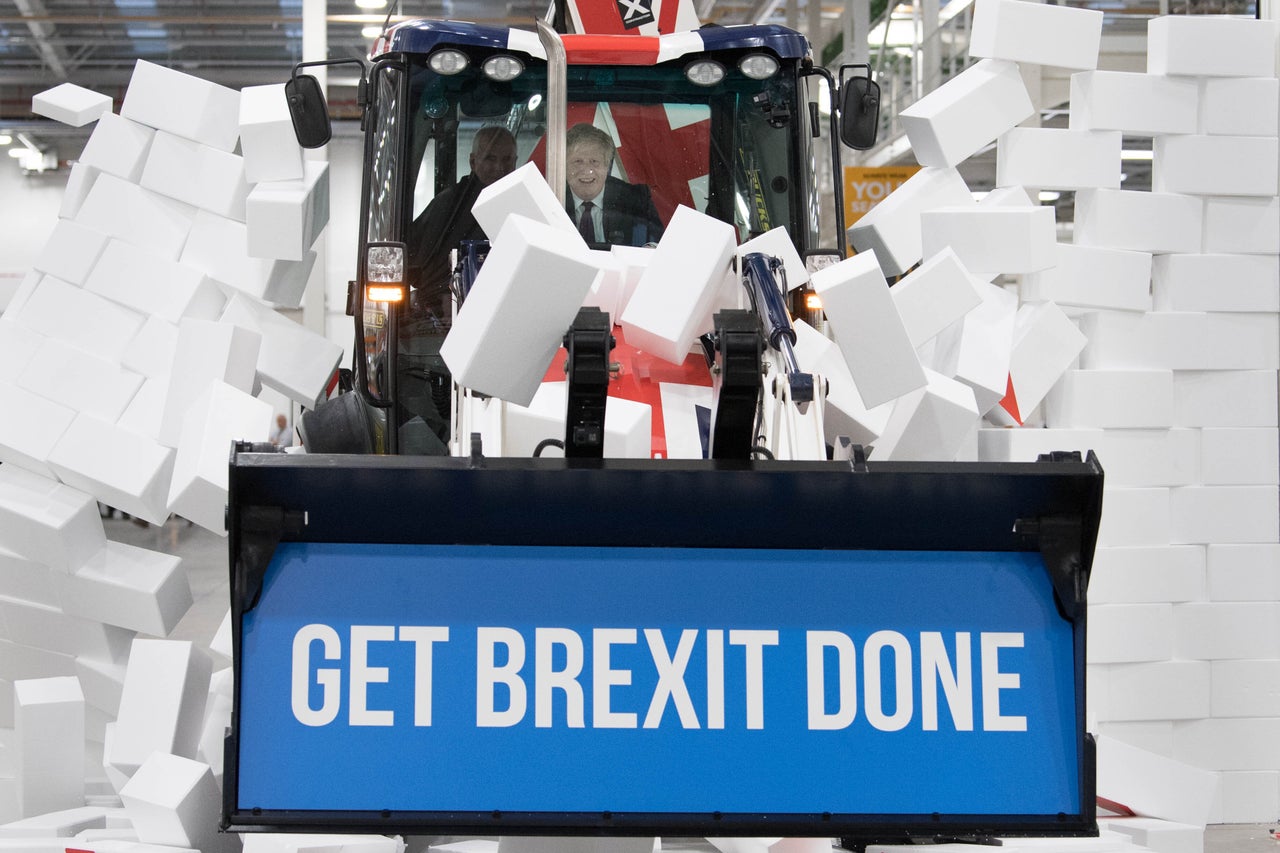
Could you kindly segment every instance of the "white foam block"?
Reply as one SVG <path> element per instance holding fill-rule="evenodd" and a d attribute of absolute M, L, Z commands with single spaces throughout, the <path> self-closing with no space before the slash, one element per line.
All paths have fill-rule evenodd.
<path fill-rule="evenodd" d="M 132 645 L 113 739 L 106 759 L 131 776 L 155 752 L 185 757 L 194 756 L 202 723 L 210 676 L 212 669 L 209 657 L 190 641 L 136 639 Z"/>
<path fill-rule="evenodd" d="M 202 209 L 237 220 L 244 220 L 246 200 L 249 192 L 243 158 L 239 155 L 201 144 L 161 131 L 156 134 L 141 174 L 140 182 L 143 187 Z"/>
<path fill-rule="evenodd" d="M 709 330 L 703 327 L 735 250 L 736 234 L 734 227 L 681 205 L 676 210 L 648 266 L 622 315 L 621 325 L 629 343 L 651 354 L 676 364 L 683 363 L 698 335 Z"/>
<path fill-rule="evenodd" d="M 803 321 L 797 320 L 793 325 L 797 335 L 795 350 L 798 361 L 804 368 L 817 374 L 827 385 L 823 423 L 826 442 L 833 445 L 839 437 L 846 437 L 856 444 L 871 445 L 883 433 L 893 409 L 893 403 L 886 403 L 869 410 L 864 404 L 842 353 L 835 343 Z"/>
<path fill-rule="evenodd" d="M 157 442 L 164 413 L 169 377 L 167 376 L 146 379 L 116 423 L 118 427 Z"/>
<path fill-rule="evenodd" d="M 913 345 L 917 347 L 960 319 L 967 313 L 982 304 L 982 296 L 978 289 L 978 284 L 949 245 L 930 256 L 920 265 L 892 287 L 890 292 Z"/>
<path fill-rule="evenodd" d="M 921 212 L 922 248 L 926 258 L 950 246 L 968 270 L 977 275 L 1001 273 L 1012 274 L 1035 272 L 1052 266 L 1055 258 L 1056 232 L 1054 207 L 1048 206 L 1029 207 L 970 206 L 937 208 Z"/>
<path fill-rule="evenodd" d="M 228 608 L 210 643 L 209 648 L 211 652 L 220 655 L 228 661 L 233 660 L 233 650 L 231 616 L 231 612 Z"/>
<path fill-rule="evenodd" d="M 1280 436 L 1275 428 L 1241 428 L 1207 428 L 1201 431 L 1200 461 L 1201 482 L 1207 485 L 1280 485 Z"/>
<path fill-rule="evenodd" d="M 1280 140 L 1274 137 L 1186 135 L 1159 135 L 1153 139 L 1153 168 L 1152 189 L 1157 192 L 1234 196 L 1275 196 L 1280 190 Z"/>
<path fill-rule="evenodd" d="M 102 547 L 106 540 L 96 502 L 91 496 L 48 478 L 4 464 L 0 469 L 0 545 L 21 556 L 38 561 L 58 571 L 72 571 L 85 563 Z"/>
<path fill-rule="evenodd" d="M 105 503 L 154 524 L 163 524 L 168 516 L 167 504 L 168 488 L 173 466 L 173 451 L 155 441 L 82 412 L 70 425 L 49 455 L 48 464 L 64 483 L 92 494 Z"/>
<path fill-rule="evenodd" d="M 1134 311 L 1149 311 L 1152 306 L 1151 284 L 1153 261 L 1151 253 L 1062 243 L 1056 245 L 1056 263 L 1044 270 L 1027 274 L 1022 280 L 1022 297 L 1029 302 L 1054 302 L 1061 305 Z"/>
<path fill-rule="evenodd" d="M 76 214 L 78 222 L 172 259 L 177 258 L 190 230 L 195 211 L 192 206 L 149 191 L 135 184 L 104 172 L 97 177 Z"/>
<path fill-rule="evenodd" d="M 1214 196 L 1204 199 L 1204 226 L 1203 251 L 1208 253 L 1280 254 L 1280 197 L 1263 198 Z"/>
<path fill-rule="evenodd" d="M 1018 311 L 1015 322 L 1013 348 L 1010 359 L 1009 382 L 1012 389 L 1012 398 L 1001 403 L 1020 424 L 1036 408 L 1085 347 L 1086 339 L 1066 315 L 1054 303 L 1042 303 L 1037 305 L 1024 305 Z"/>
<path fill-rule="evenodd" d="M 1046 423 L 1052 427 L 1081 427 L 1090 426 L 1110 428 L 1170 427 L 1174 419 L 1173 371 L 1149 370 L 1068 370 L 1045 400 Z"/>
<path fill-rule="evenodd" d="M 1108 483 L 1119 486 L 1176 486 L 1193 484 L 1200 481 L 1200 433 L 1196 430 L 1187 428 L 1121 429 L 1107 429 L 1097 451 L 1107 460 L 1104 464 Z"/>
<path fill-rule="evenodd" d="M 1280 548 L 1279 544 L 1210 544 L 1206 550 L 1209 596 L 1212 601 L 1237 601 L 1280 600 Z"/>
<path fill-rule="evenodd" d="M 1167 15 L 1148 20 L 1147 73 L 1154 75 L 1168 75 L 1218 77 L 1261 77 L 1275 74 L 1277 50 L 1276 26 L 1274 21 L 1221 15 L 1189 16 Z"/>
<path fill-rule="evenodd" d="M 1176 372 L 1174 376 L 1175 408 L 1176 425 L 1189 427 L 1275 427 L 1277 423 L 1277 394 L 1274 370 L 1242 370 L 1208 371 L 1187 370 Z"/>
<path fill-rule="evenodd" d="M 32 112 L 74 127 L 81 127 L 112 111 L 113 101 L 111 97 L 71 83 L 64 83 L 32 96 Z"/>
<path fill-rule="evenodd" d="M 5 364 L 15 373 L 25 368 L 46 336 L 29 327 L 6 316 L 0 316 L 0 362 Z"/>
<path fill-rule="evenodd" d="M 737 248 L 738 268 L 742 268 L 741 260 L 747 253 L 758 252 L 776 257 L 782 261 L 787 283 L 786 288 L 788 292 L 804 285 L 809 279 L 809 274 L 804 261 L 797 252 L 786 228 L 780 226 L 747 241 Z"/>
<path fill-rule="evenodd" d="M 225 323 L 231 323 L 261 335 L 261 343 L 257 364 L 257 375 L 262 384 L 277 391 L 303 406 L 313 408 L 323 401 L 327 384 L 342 357 L 343 351 L 339 345 L 243 295 L 238 294 L 229 302 L 221 320 Z"/>
<path fill-rule="evenodd" d="M 1157 310 L 1181 312 L 1248 312 L 1271 313 L 1280 311 L 1280 288 L 1275 287 L 1280 278 L 1280 257 L 1260 255 L 1205 254 L 1170 254 L 1154 258 L 1151 274 L 1152 299 Z"/>
<path fill-rule="evenodd" d="M 634 247 L 618 245 L 611 246 L 610 252 L 623 267 L 622 289 L 618 305 L 618 313 L 613 320 L 616 324 L 635 290 L 656 250 L 652 247 Z"/>
<path fill-rule="evenodd" d="M 84 658 L 76 660 L 76 676 L 84 693 L 86 705 L 104 712 L 113 719 L 117 715 L 126 672 L 126 664 Z"/>
<path fill-rule="evenodd" d="M 549 364 L 584 299 L 597 272 L 580 237 L 520 216 L 511 218 L 499 236 L 441 348 L 441 355 L 460 384 L 522 406 L 530 403 Z"/>
<path fill-rule="evenodd" d="M 564 439 L 567 398 L 566 383 L 560 382 L 544 382 L 528 407 L 507 406 L 503 420 L 503 450 L 505 456 L 530 457 L 539 442 L 546 438 Z M 647 404 L 610 396 L 606 404 L 605 432 L 603 453 L 606 458 L 649 458 L 651 454 L 651 407 Z M 543 452 L 542 456 L 562 456 L 563 452 L 552 448 Z"/>
<path fill-rule="evenodd" d="M 1280 771 L 1264 770 L 1260 771 L 1225 771 L 1220 774 L 1221 809 L 1214 814 L 1213 821 L 1227 824 L 1238 823 L 1252 823 L 1260 816 L 1265 816 L 1274 811 L 1274 803 L 1280 800 Z"/>
<path fill-rule="evenodd" d="M 1203 78 L 1200 82 L 1200 117 L 1198 132 L 1211 135 L 1276 136 L 1280 133 L 1280 81 L 1275 76 L 1244 78 Z"/>
<path fill-rule="evenodd" d="M 907 394 L 896 402 L 883 432 L 874 444 L 875 459 L 898 461 L 950 461 L 954 459 L 968 437 L 976 429 L 979 416 L 971 387 L 926 369 L 927 386 Z"/>
<path fill-rule="evenodd" d="M 32 845 L 32 849 L 40 849 L 39 845 L 46 839 L 62 839 L 63 847 L 74 846 L 66 841 L 81 834 L 105 828 L 109 809 L 101 806 L 77 805 L 39 814 L 3 825 L 0 829 L 0 839 L 19 843 L 7 844 L 1 849 L 12 850 L 22 849 L 20 840 Z M 82 792 L 78 801 L 82 802 L 85 798 Z"/>
<path fill-rule="evenodd" d="M 82 163 L 130 182 L 136 182 L 140 177 L 155 134 L 153 129 L 118 115 L 107 113 L 102 115 L 85 145 L 79 159 Z"/>
<path fill-rule="evenodd" d="M 149 313 L 176 324 L 186 317 L 197 319 L 216 319 L 224 307 L 225 299 L 213 281 L 199 270 L 153 254 L 135 245 L 119 240 L 111 240 L 85 282 L 85 289 L 145 314 Z"/>
<path fill-rule="evenodd" d="M 1108 668 L 1107 676 L 1111 682 L 1108 689 L 1108 719 L 1112 721 L 1136 721 L 1158 719 L 1186 720 L 1209 716 L 1211 664 L 1207 661 L 1197 660 L 1179 660 L 1115 665 Z"/>
<path fill-rule="evenodd" d="M 227 457 L 232 440 L 266 442 L 271 428 L 272 408 L 269 404 L 223 382 L 209 382 L 186 411 L 184 418 L 168 496 L 168 509 L 220 535 L 225 535 L 225 512 L 228 483 Z"/>
<path fill-rule="evenodd" d="M 74 677 L 56 677 L 14 682 L 15 740 L 15 766 L 21 813 L 25 817 L 82 806 L 84 801 L 84 698 L 78 682 Z"/>
<path fill-rule="evenodd" d="M 874 251 L 866 251 L 814 273 L 811 280 L 814 290 L 821 297 L 829 325 L 866 407 L 873 408 L 926 386 L 928 380 L 891 295 Z"/>
<path fill-rule="evenodd" d="M 976 0 L 969 46 L 969 56 L 1000 59 L 1084 70 L 1097 68 L 1104 15 L 1099 10 L 1051 6 L 1022 0 Z"/>
<path fill-rule="evenodd" d="M 1089 339 L 1082 356 L 1081 366 L 1088 369 L 1143 367 L 1178 370 L 1247 370 L 1280 367 L 1280 322 L 1274 314 L 1163 312 L 1140 314 L 1113 312 L 1096 312 L 1082 318 L 1081 328 Z"/>
<path fill-rule="evenodd" d="M 1205 549 L 1195 546 L 1108 547 L 1096 549 L 1089 584 L 1089 599 L 1092 604 L 1123 604 L 1172 603 L 1203 600 L 1206 590 L 1206 566 Z"/>
<path fill-rule="evenodd" d="M 34 392 L 0 380 L 0 398 L 5 401 L 0 410 L 0 462 L 8 463 L 51 478 L 57 477 L 47 464 L 49 454 L 75 418 L 75 412 L 72 408 L 52 401 Z"/>
<path fill-rule="evenodd" d="M 1205 719 L 1177 723 L 1174 729 L 1174 753 L 1176 757 L 1194 765 L 1215 770 L 1271 770 L 1280 764 L 1280 719 L 1274 718 L 1240 719 Z"/>
<path fill-rule="evenodd" d="M 121 362 L 123 366 L 145 376 L 149 379 L 167 378 L 172 368 L 178 340 L 178 326 L 153 314 L 149 316 L 122 353 Z"/>
<path fill-rule="evenodd" d="M 324 835 L 289 833 L 254 833 L 244 835 L 243 853 L 404 853 L 404 841 L 398 836 Z M 433 844 L 426 849 L 448 853 L 497 853 L 498 841 L 491 839 L 474 839 L 441 845 Z"/>
<path fill-rule="evenodd" d="M 1089 608 L 1090 631 L 1087 640 L 1087 659 L 1093 664 L 1143 662 L 1167 660 L 1172 657 L 1173 643 L 1173 606 L 1169 604 L 1142 604 L 1138 605 L 1094 605 Z"/>
<path fill-rule="evenodd" d="M 202 271 L 226 287 L 283 307 L 299 308 L 317 253 L 308 249 L 299 261 L 251 257 L 248 253 L 248 229 L 244 223 L 201 210 L 194 217 L 191 231 L 180 258 L 182 264 Z"/>
<path fill-rule="evenodd" d="M 57 596 L 53 589 L 52 577 L 55 573 L 38 561 L 22 557 L 0 545 L 0 596 L 54 607 L 58 606 Z"/>
<path fill-rule="evenodd" d="M 698 413 L 700 407 L 710 412 L 715 405 L 711 387 L 669 382 L 659 382 L 659 389 L 666 458 L 675 459 L 706 459 L 706 450 Z"/>
<path fill-rule="evenodd" d="M 1280 613 L 1280 601 L 1249 601 L 1245 602 L 1200 602 L 1180 606 L 1175 613 L 1178 631 L 1175 653 L 1178 657 L 1202 660 L 1237 660 L 1274 659 L 1280 655 L 1280 637 L 1275 636 L 1273 628 Z"/>
<path fill-rule="evenodd" d="M 239 130 L 246 180 L 252 183 L 281 180 L 295 180 L 303 177 L 303 152 L 297 141 L 284 89 L 284 83 L 243 87 L 240 92 L 239 117 Z"/>
<path fill-rule="evenodd" d="M 1274 486 L 1243 485 L 1239 486 L 1214 486 L 1181 486 L 1172 490 L 1170 504 L 1173 526 L 1173 542 L 1195 544 L 1220 543 L 1274 543 L 1280 536 L 1280 494 Z M 1277 653 L 1280 653 L 1280 638 L 1277 638 Z"/>
<path fill-rule="evenodd" d="M 1280 660 L 1219 660 L 1212 662 L 1211 712 L 1201 716 L 1236 717 L 1280 717 L 1280 694 L 1273 690 L 1259 689 L 1259 685 L 1275 684 L 1280 675 Z"/>
<path fill-rule="evenodd" d="M 846 230 L 851 246 L 858 252 L 873 250 L 885 275 L 901 275 L 923 258 L 920 218 L 923 211 L 941 207 L 974 205 L 973 197 L 959 172 L 952 168 L 924 168 L 915 174 Z"/>
<path fill-rule="evenodd" d="M 1199 87 L 1196 80 L 1121 71 L 1083 71 L 1071 75 L 1069 98 L 1069 129 L 1074 130 L 1116 130 L 1137 136 L 1150 136 L 1169 133 L 1194 133 L 1198 122 Z"/>
<path fill-rule="evenodd" d="M 177 447 L 187 409 L 212 381 L 220 381 L 247 393 L 253 388 L 262 335 L 228 323 L 187 319 L 180 324 L 178 342 L 166 397 L 165 411 L 161 426 L 160 441 L 167 446 Z"/>
<path fill-rule="evenodd" d="M 982 59 L 921 98 L 899 113 L 899 119 L 910 141 L 917 160 L 922 166 L 949 167 L 955 166 L 1031 115 L 1034 109 L 1016 63 L 999 59 Z"/>
<path fill-rule="evenodd" d="M 1076 193 L 1074 243 L 1081 245 L 1157 253 L 1192 253 L 1201 251 L 1204 211 L 1202 199 L 1182 194 L 1104 189 L 1086 189 Z"/>
<path fill-rule="evenodd" d="M 1119 188 L 1121 184 L 1121 152 L 1122 134 L 1118 131 L 1100 131 L 1014 127 L 997 139 L 996 186 L 1029 186 L 1041 189 L 1070 190 L 1091 187 Z M 1041 6 L 1021 0 L 999 0 L 1006 4 L 1059 10 L 1066 7 Z"/>
<path fill-rule="evenodd" d="M 1135 817 L 1099 819 L 1100 828 L 1119 833 L 1132 839 L 1134 844 L 1161 853 L 1202 853 L 1204 846 L 1205 827 L 1149 818 Z"/>
<path fill-rule="evenodd" d="M 71 166 L 59 211 L 59 217 L 65 219 L 74 219 L 78 214 L 80 207 L 100 173 L 96 167 L 77 162 Z"/>
<path fill-rule="evenodd" d="M 979 413 L 985 414 L 998 404 L 1007 392 L 1017 308 L 1017 298 L 1015 294 L 993 285 L 979 281 L 978 288 L 982 301 L 959 322 L 941 332 L 937 338 L 931 367 L 938 372 L 966 384 L 973 390 Z"/>
<path fill-rule="evenodd" d="M 612 252 L 600 250 L 589 250 L 594 263 L 598 271 L 582 307 L 596 307 L 609 315 L 611 324 L 616 324 L 621 312 L 625 283 L 625 266 Z"/>
<path fill-rule="evenodd" d="M 138 59 L 120 110 L 121 115 L 155 128 L 228 152 L 233 151 L 238 140 L 239 92 L 179 71 Z"/>
<path fill-rule="evenodd" d="M 517 215 L 568 233 L 578 233 L 563 204 L 559 203 L 536 165 L 530 162 L 482 189 L 472 207 L 472 213 L 490 240 L 496 240 L 510 216 Z"/>
<path fill-rule="evenodd" d="M 218 826 L 221 809 L 221 794 L 209 765 L 181 756 L 156 753 L 147 758 L 119 794 L 139 839 L 144 843 L 196 849 L 208 853 L 228 853 L 240 848 L 237 835 L 219 833 Z"/>
<path fill-rule="evenodd" d="M 97 230 L 68 219 L 59 219 L 34 264 L 35 269 L 73 284 L 83 284 L 109 240 L 108 236 Z"/>
<path fill-rule="evenodd" d="M 6 315 L 44 338 L 60 341 L 106 360 L 119 360 L 125 348 L 143 325 L 143 317 L 137 312 L 51 276 L 42 276 L 21 306 L 12 306 Z M 29 352 L 27 360 L 18 362 L 14 369 L 24 366 L 33 354 Z"/>
<path fill-rule="evenodd" d="M 247 250 L 250 257 L 302 261 L 329 221 L 329 174 L 327 161 L 305 160 L 304 175 L 301 179 L 257 183 L 250 191 L 245 204 L 245 218 L 248 239 Z"/>
<path fill-rule="evenodd" d="M 141 385 L 142 377 L 114 363 L 54 339 L 46 339 L 26 369 L 19 374 L 17 384 L 31 392 L 40 394 L 57 403 L 111 422 L 118 418 Z"/>

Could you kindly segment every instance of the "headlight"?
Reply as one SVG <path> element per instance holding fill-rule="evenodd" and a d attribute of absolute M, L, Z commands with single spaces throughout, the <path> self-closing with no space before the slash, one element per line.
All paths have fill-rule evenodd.
<path fill-rule="evenodd" d="M 438 74 L 445 75 L 454 75 L 466 69 L 469 63 L 466 54 L 454 49 L 442 49 L 431 54 L 428 61 L 429 67 Z"/>
<path fill-rule="evenodd" d="M 779 68 L 779 62 L 774 58 L 766 54 L 749 54 L 739 61 L 738 66 L 744 75 L 755 80 L 764 80 L 776 74 Z"/>
<path fill-rule="evenodd" d="M 700 60 L 692 63 L 685 68 L 685 76 L 693 84 L 706 87 L 716 85 L 724 79 L 725 69 L 721 64 L 713 60 Z"/>
<path fill-rule="evenodd" d="M 366 266 L 366 284 L 365 299 L 370 302 L 403 302 L 406 296 L 405 277 L 405 245 L 401 243 L 370 242 L 367 247 Z"/>
<path fill-rule="evenodd" d="M 483 62 L 482 69 L 485 75 L 496 82 L 508 82 L 519 76 L 524 70 L 523 62 L 513 56 L 507 55 L 494 55 Z"/>

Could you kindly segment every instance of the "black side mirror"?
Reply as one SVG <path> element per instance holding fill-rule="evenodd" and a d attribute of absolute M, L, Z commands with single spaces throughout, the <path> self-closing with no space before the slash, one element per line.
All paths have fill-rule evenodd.
<path fill-rule="evenodd" d="M 318 81 L 313 75 L 294 75 L 285 84 L 285 94 L 298 143 L 304 148 L 310 149 L 319 148 L 331 140 L 331 125 L 324 93 Z"/>
<path fill-rule="evenodd" d="M 843 65 L 840 70 L 842 79 L 840 97 L 840 136 L 843 143 L 854 149 L 865 150 L 875 146 L 878 131 L 880 99 L 880 86 L 872 79 L 870 66 L 865 64 Z M 867 77 L 857 76 L 843 79 L 846 69 L 865 68 Z"/>

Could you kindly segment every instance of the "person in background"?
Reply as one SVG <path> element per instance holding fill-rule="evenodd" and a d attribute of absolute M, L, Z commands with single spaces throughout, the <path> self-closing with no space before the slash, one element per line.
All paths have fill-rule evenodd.
<path fill-rule="evenodd" d="M 270 443 L 278 447 L 287 447 L 292 445 L 292 431 L 289 427 L 286 415 L 282 413 L 278 413 L 275 420 L 275 426 L 272 431 L 270 437 Z"/>
<path fill-rule="evenodd" d="M 566 168 L 569 193 L 566 198 L 566 208 L 588 244 L 613 244 L 639 246 L 657 242 L 663 229 L 648 186 L 643 184 L 632 184 L 610 175 L 616 152 L 612 139 L 608 133 L 590 124 L 580 123 L 570 128 L 566 135 Z"/>

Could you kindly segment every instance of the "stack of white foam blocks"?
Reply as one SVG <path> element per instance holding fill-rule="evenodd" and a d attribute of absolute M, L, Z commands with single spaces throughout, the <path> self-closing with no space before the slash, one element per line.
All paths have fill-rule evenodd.
<path fill-rule="evenodd" d="M 179 558 L 106 540 L 100 503 L 157 525 L 175 514 L 223 535 L 230 442 L 267 440 L 274 407 L 254 395 L 266 386 L 306 407 L 320 400 L 342 350 L 276 312 L 298 306 L 315 256 L 311 246 L 328 217 L 327 164 L 305 160 L 293 137 L 282 87 L 255 87 L 239 92 L 145 62 L 138 62 L 118 115 L 111 99 L 68 83 L 35 97 L 33 111 L 75 126 L 97 123 L 72 173 L 58 222 L 32 270 L 0 318 L 0 520 L 0 850 L 238 850 L 239 838 L 218 833 L 223 730 L 230 720 L 231 681 L 229 620 L 208 646 L 166 639 L 193 602 Z M 386 853 L 396 853 L 396 844 L 380 838 Z"/>

